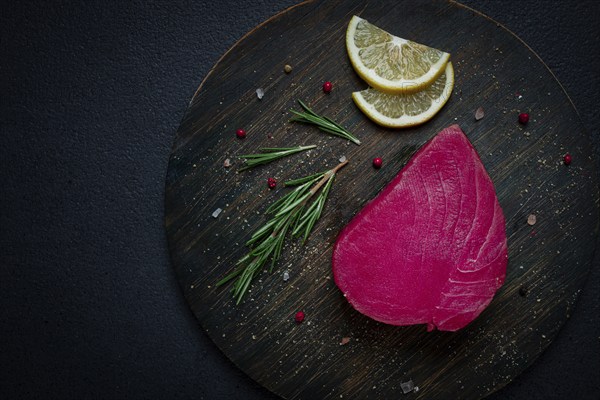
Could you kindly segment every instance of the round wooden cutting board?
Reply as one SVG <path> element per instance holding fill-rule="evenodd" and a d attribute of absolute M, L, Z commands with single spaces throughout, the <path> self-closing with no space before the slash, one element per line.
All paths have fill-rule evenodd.
<path fill-rule="evenodd" d="M 594 166 L 591 143 L 567 95 L 548 69 L 524 43 L 495 22 L 457 3 L 431 0 L 426 2 L 341 0 L 308 2 L 292 8 L 257 27 L 226 53 L 209 74 L 193 98 L 175 138 L 166 181 L 166 226 L 173 266 L 190 307 L 211 339 L 239 368 L 268 389 L 286 399 L 372 398 L 479 399 L 501 388 L 533 362 L 550 343 L 567 319 L 591 266 L 598 227 L 598 178 Z M 334 284 L 331 272 L 331 249 L 341 228 L 392 179 L 416 150 L 440 130 L 457 122 L 476 148 L 493 181 L 507 221 L 509 261 L 506 283 L 480 317 L 460 332 L 426 332 L 425 326 L 395 327 L 375 322 L 354 311 Z M 370 122 L 351 101 L 351 93 L 367 86 L 354 72 L 345 53 L 345 29 L 352 15 L 359 15 L 393 34 L 450 52 L 457 80 L 452 96 L 439 114 L 422 126 L 401 130 L 384 129 Z M 288 191 L 282 184 L 270 191 L 265 182 L 271 176 L 280 182 L 329 169 L 344 155 L 350 163 L 339 172 L 320 220 L 305 245 L 289 239 L 273 273 L 261 273 L 243 302 L 236 306 L 228 287 L 214 286 L 248 250 L 244 243 L 266 220 L 264 210 Z M 310 126 L 290 123 L 290 109 L 299 109 L 298 99 L 345 126 L 363 142 L 360 146 L 325 134 Z M 240 155 L 258 152 L 261 147 L 284 147 L 314 144 L 316 149 L 240 173 Z M 400 384 L 411 380 L 420 389 L 404 395 Z M 527 125 L 518 124 L 517 115 L 526 111 L 532 117 Z M 307 319 L 300 325 L 293 320 L 297 310 L 304 310 Z M 385 166 L 378 170 L 371 167 L 373 157 L 382 157 Z M 329 94 L 322 93 L 322 82 L 332 81 L 335 89 Z M 237 128 L 245 128 L 248 137 L 240 141 L 234 133 Z M 486 115 L 477 122 L 473 113 L 482 106 Z M 563 165 L 563 154 L 572 154 L 572 165 Z M 286 63 L 294 67 L 289 75 L 282 70 Z M 530 213 L 537 217 L 534 225 L 527 224 Z M 256 89 L 264 89 L 264 98 L 257 99 Z M 223 167 L 227 158 L 233 166 Z"/>

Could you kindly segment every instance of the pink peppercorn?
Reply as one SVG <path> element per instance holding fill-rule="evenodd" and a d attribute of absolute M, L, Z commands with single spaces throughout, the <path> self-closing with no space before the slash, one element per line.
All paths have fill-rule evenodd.
<path fill-rule="evenodd" d="M 326 81 L 323 85 L 323 92 L 325 93 L 329 93 L 331 92 L 333 87 L 331 82 L 330 81 Z"/>
<path fill-rule="evenodd" d="M 523 125 L 528 123 L 529 119 L 529 114 L 527 113 L 520 113 L 518 117 L 518 119 L 519 123 L 523 124 Z"/>
<path fill-rule="evenodd" d="M 302 323 L 304 321 L 305 317 L 305 313 L 302 311 L 298 311 L 295 315 L 295 321 L 298 323 Z"/>
<path fill-rule="evenodd" d="M 374 158 L 372 163 L 374 168 L 378 169 L 382 167 L 382 159 L 378 157 L 379 158 Z"/>
<path fill-rule="evenodd" d="M 244 139 L 246 136 L 246 131 L 243 129 L 237 129 L 236 132 L 236 136 L 241 139 Z"/>
<path fill-rule="evenodd" d="M 566 165 L 570 165 L 572 161 L 572 158 L 570 154 L 568 153 L 564 155 L 563 160 L 564 164 Z"/>
<path fill-rule="evenodd" d="M 276 187 L 277 183 L 276 179 L 272 178 L 268 178 L 267 183 L 269 189 L 274 189 Z"/>

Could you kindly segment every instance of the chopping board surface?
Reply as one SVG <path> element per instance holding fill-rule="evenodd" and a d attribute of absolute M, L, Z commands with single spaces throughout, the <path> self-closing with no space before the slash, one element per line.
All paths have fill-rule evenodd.
<path fill-rule="evenodd" d="M 189 305 L 211 339 L 237 366 L 266 388 L 285 398 L 402 398 L 401 383 L 411 381 L 420 389 L 407 395 L 414 399 L 482 398 L 507 384 L 537 358 L 566 322 L 591 266 L 598 226 L 598 183 L 590 142 L 567 95 L 548 69 L 524 43 L 493 21 L 457 3 L 431 0 L 427 2 L 385 1 L 370 3 L 348 0 L 303 3 L 280 14 L 254 29 L 223 56 L 196 92 L 174 140 L 166 184 L 166 226 L 173 266 Z M 426 332 L 425 326 L 395 327 L 375 322 L 353 310 L 332 281 L 331 250 L 340 229 L 395 176 L 412 154 L 438 131 L 457 122 L 475 146 L 494 184 L 506 218 L 509 254 L 506 283 L 480 317 L 460 332 Z M 393 34 L 451 52 L 456 84 L 451 98 L 438 115 L 422 126 L 401 130 L 384 129 L 370 122 L 353 104 L 350 93 L 367 87 L 351 68 L 345 49 L 345 29 L 352 15 L 359 15 Z M 227 287 L 214 286 L 248 250 L 244 245 L 254 231 L 266 222 L 265 209 L 289 190 L 280 185 L 274 190 L 267 189 L 266 179 L 273 176 L 280 182 L 326 170 L 337 164 L 343 155 L 350 163 L 339 172 L 322 216 L 305 245 L 289 239 L 273 272 L 260 274 L 243 302 L 236 306 Z M 312 126 L 289 123 L 291 109 L 299 109 L 298 99 L 345 126 L 361 140 L 361 146 L 325 135 Z M 257 153 L 261 147 L 285 147 L 315 144 L 318 148 L 240 173 L 242 154 Z M 516 122 L 519 112 L 529 112 L 531 119 L 526 126 Z M 384 167 L 377 171 L 370 166 L 374 156 L 384 159 Z M 324 81 L 333 81 L 334 91 L 325 95 L 320 87 Z M 297 310 L 304 310 L 307 319 L 300 325 L 293 320 Z M 247 130 L 247 137 L 240 141 L 235 134 L 237 127 Z M 482 106 L 485 118 L 475 121 L 474 112 Z M 563 165 L 563 155 L 570 152 L 573 162 L 568 166 Z M 537 217 L 533 226 L 526 221 L 531 213 Z M 288 74 L 282 70 L 287 63 L 294 69 Z M 259 87 L 265 92 L 261 100 L 255 93 Z M 223 167 L 227 158 L 233 166 Z"/>

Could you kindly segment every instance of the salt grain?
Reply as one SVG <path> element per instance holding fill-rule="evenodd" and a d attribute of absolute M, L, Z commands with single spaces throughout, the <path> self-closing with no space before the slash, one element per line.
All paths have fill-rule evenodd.
<path fill-rule="evenodd" d="M 224 160 L 223 165 L 225 168 L 229 168 L 231 166 L 231 162 L 229 158 L 228 158 Z"/>
<path fill-rule="evenodd" d="M 220 214 L 222 211 L 222 209 L 220 208 L 218 208 L 213 211 L 212 216 L 213 218 L 217 218 Z"/>
<path fill-rule="evenodd" d="M 479 107 L 476 111 L 475 114 L 475 118 L 477 121 L 482 119 L 484 116 L 484 111 L 483 107 Z"/>
<path fill-rule="evenodd" d="M 289 273 L 287 270 L 283 272 L 283 279 L 284 281 L 288 281 L 290 277 Z"/>
<path fill-rule="evenodd" d="M 339 162 L 342 163 L 346 161 L 347 159 L 345 155 L 344 155 L 339 158 Z"/>
<path fill-rule="evenodd" d="M 264 90 L 262 88 L 258 88 L 257 90 L 256 88 L 256 94 L 258 99 L 261 100 L 264 96 Z"/>
<path fill-rule="evenodd" d="M 401 383 L 401 388 L 404 394 L 406 394 L 414 390 L 414 384 L 412 380 L 410 380 L 407 382 Z"/>

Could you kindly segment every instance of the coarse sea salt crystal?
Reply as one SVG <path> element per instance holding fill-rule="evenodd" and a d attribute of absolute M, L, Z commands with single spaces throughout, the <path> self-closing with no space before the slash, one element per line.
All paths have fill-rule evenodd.
<path fill-rule="evenodd" d="M 288 281 L 290 277 L 289 273 L 287 270 L 283 272 L 283 279 L 284 281 Z"/>
<path fill-rule="evenodd" d="M 409 381 L 401 383 L 401 388 L 404 394 L 406 394 L 414 390 L 414 384 L 412 380 L 409 380 Z"/>
<path fill-rule="evenodd" d="M 262 88 L 258 88 L 257 90 L 256 88 L 256 94 L 259 100 L 260 100 L 264 97 L 264 93 L 265 93 L 263 89 Z"/>
<path fill-rule="evenodd" d="M 339 158 L 339 162 L 342 163 L 346 161 L 347 159 L 345 155 L 343 155 Z"/>
<path fill-rule="evenodd" d="M 481 120 L 484 116 L 484 111 L 483 107 L 479 107 L 476 111 L 475 114 L 475 118 L 477 121 Z"/>
<path fill-rule="evenodd" d="M 212 216 L 213 218 L 217 218 L 220 214 L 222 211 L 222 209 L 220 208 L 218 208 L 213 211 Z"/>

